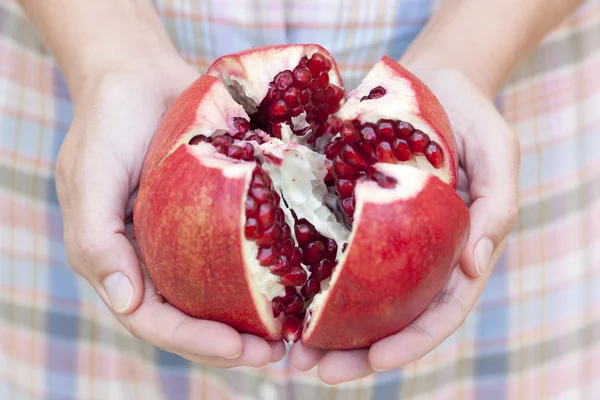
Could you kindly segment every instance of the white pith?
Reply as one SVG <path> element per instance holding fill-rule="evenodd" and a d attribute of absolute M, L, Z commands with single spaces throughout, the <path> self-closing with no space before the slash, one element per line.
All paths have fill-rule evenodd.
<path fill-rule="evenodd" d="M 209 74 L 220 77 L 230 89 L 234 87 L 236 91 L 241 91 L 246 99 L 251 99 L 255 105 L 260 103 L 267 93 L 268 85 L 279 72 L 286 70 L 293 71 L 303 56 L 311 57 L 315 53 L 320 52 L 320 48 L 316 46 L 304 46 L 298 45 L 281 48 L 274 48 L 264 51 L 249 52 L 237 58 L 229 58 L 223 59 L 221 64 L 217 64 L 214 70 L 209 71 Z M 342 87 L 341 83 L 333 68 L 328 72 L 330 83 Z"/>
<path fill-rule="evenodd" d="M 399 164 L 393 164 L 375 163 L 374 168 L 388 177 L 396 178 L 397 182 L 394 188 L 383 188 L 373 181 L 367 181 L 357 182 L 354 193 L 356 200 L 354 216 L 354 225 L 359 225 L 363 210 L 368 204 L 388 204 L 403 200 L 407 200 L 417 195 L 424 187 L 427 181 L 431 176 L 428 172 L 420 170 L 410 166 Z M 329 281 L 322 283 L 320 292 L 315 295 L 311 304 L 307 307 L 304 325 L 303 336 L 309 336 L 318 322 L 320 315 L 319 311 L 326 302 L 330 292 L 330 287 L 334 285 L 344 268 L 346 255 L 350 253 L 356 230 L 354 228 L 348 238 L 348 247 L 338 260 L 338 263 Z"/>
<path fill-rule="evenodd" d="M 349 93 L 349 98 L 339 111 L 339 117 L 343 120 L 353 120 L 357 119 L 364 123 L 376 123 L 382 119 L 399 120 L 410 122 L 414 128 L 422 131 L 442 147 L 444 142 L 435 132 L 433 128 L 417 114 L 413 111 L 420 109 L 410 81 L 400 76 L 384 63 L 379 61 L 365 77 L 359 86 Z M 446 149 L 443 149 L 445 153 L 444 162 L 441 168 L 437 169 L 432 166 L 424 155 L 417 155 L 411 160 L 401 164 L 409 165 L 438 176 L 443 182 L 450 183 L 451 177 L 449 156 Z M 371 90 L 379 85 L 386 90 L 386 94 L 380 98 L 361 101 L 360 99 L 368 95 Z"/>

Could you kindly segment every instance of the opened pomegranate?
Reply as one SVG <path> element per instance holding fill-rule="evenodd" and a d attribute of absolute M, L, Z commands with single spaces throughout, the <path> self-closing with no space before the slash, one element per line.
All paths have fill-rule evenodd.
<path fill-rule="evenodd" d="M 239 330 L 270 339 L 299 340 L 309 346 L 330 349 L 361 348 L 402 329 L 425 309 L 447 281 L 466 242 L 469 226 L 468 210 L 454 190 L 457 179 L 457 149 L 448 119 L 434 95 L 414 76 L 388 57 L 382 58 L 347 98 L 335 63 L 327 51 L 318 45 L 292 45 L 257 48 L 220 58 L 173 102 L 161 121 L 146 158 L 134 211 L 134 222 L 141 253 L 151 278 L 167 301 L 190 316 L 224 322 Z"/>

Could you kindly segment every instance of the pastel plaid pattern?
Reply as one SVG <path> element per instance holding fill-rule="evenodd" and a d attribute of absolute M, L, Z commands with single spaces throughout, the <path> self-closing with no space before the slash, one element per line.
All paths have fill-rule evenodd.
<path fill-rule="evenodd" d="M 459 330 L 426 358 L 405 368 L 381 373 L 333 388 L 320 384 L 314 371 L 299 374 L 286 361 L 258 370 L 247 368 L 220 370 L 193 364 L 132 338 L 112 317 L 88 285 L 71 272 L 64 254 L 61 216 L 55 192 L 53 174 L 57 153 L 72 118 L 72 106 L 63 77 L 15 1 L 0 0 L 0 399 L 320 399 L 600 399 L 600 101 L 600 0 L 588 0 L 523 61 L 498 96 L 497 105 L 521 139 L 520 212 L 506 251 L 476 307 Z M 290 42 L 315 42 L 324 45 L 339 61 L 347 87 L 353 87 L 383 53 L 398 58 L 427 21 L 435 2 L 425 0 L 262 0 L 159 0 L 155 3 L 171 36 L 184 57 L 202 71 L 219 55 L 257 45 Z"/>

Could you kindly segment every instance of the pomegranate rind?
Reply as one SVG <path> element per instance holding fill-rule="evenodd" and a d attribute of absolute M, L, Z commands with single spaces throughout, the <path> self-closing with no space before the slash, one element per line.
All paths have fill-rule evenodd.
<path fill-rule="evenodd" d="M 303 56 L 311 57 L 315 53 L 319 53 L 327 58 L 331 63 L 332 67 L 328 74 L 330 83 L 344 89 L 343 80 L 340 74 L 335 61 L 327 50 L 320 45 L 312 44 L 295 44 L 289 45 L 260 46 L 219 57 L 208 67 L 207 74 L 222 79 L 226 84 L 230 85 L 234 82 L 242 88 L 245 96 L 249 97 L 256 105 L 260 104 L 269 89 L 268 85 L 276 74 L 284 70 L 294 70 Z"/>
<path fill-rule="evenodd" d="M 366 347 L 381 339 L 398 332 L 424 311 L 447 282 L 467 241 L 470 226 L 468 209 L 452 188 L 438 178 L 410 167 L 389 166 L 382 171 L 402 168 L 402 173 L 394 176 L 400 186 L 408 182 L 421 182 L 417 192 L 409 196 L 401 196 L 384 200 L 387 196 L 374 182 L 358 183 L 356 191 L 357 201 L 356 218 L 348 247 L 335 270 L 328 290 L 320 305 L 307 317 L 308 325 L 304 330 L 302 341 L 306 346 L 325 349 L 352 349 Z"/>
<path fill-rule="evenodd" d="M 433 167 L 429 170 L 455 189 L 458 179 L 458 149 L 454 133 L 448 115 L 436 96 L 419 78 L 388 56 L 384 56 L 372 68 L 358 87 L 349 92 L 349 98 L 339 111 L 339 117 L 344 120 L 350 120 L 357 119 L 362 122 L 374 122 L 378 119 L 399 119 L 412 124 L 416 129 L 420 129 L 441 146 L 444 154 L 444 165 L 436 171 Z M 374 86 L 381 86 L 388 92 L 380 98 L 365 101 L 360 101 Z"/>
<path fill-rule="evenodd" d="M 150 172 L 158 166 L 167 155 L 177 149 L 181 144 L 186 143 L 195 135 L 211 136 L 215 131 L 223 131 L 236 132 L 237 128 L 233 124 L 233 118 L 238 117 L 249 119 L 242 106 L 232 99 L 223 83 L 216 77 L 203 75 L 181 92 L 169 106 L 161 119 L 148 149 L 143 165 L 141 176 L 141 183 L 145 180 Z"/>
<path fill-rule="evenodd" d="M 254 288 L 250 273 L 244 261 L 244 203 L 255 163 L 241 163 L 222 168 L 229 161 L 198 157 L 193 146 L 181 145 L 161 163 L 140 188 L 135 204 L 134 221 L 136 232 L 144 263 L 152 280 L 156 283 L 161 295 L 176 308 L 193 317 L 223 322 L 242 332 L 247 332 L 272 340 L 281 339 L 281 320 L 273 318 L 269 302 Z"/>

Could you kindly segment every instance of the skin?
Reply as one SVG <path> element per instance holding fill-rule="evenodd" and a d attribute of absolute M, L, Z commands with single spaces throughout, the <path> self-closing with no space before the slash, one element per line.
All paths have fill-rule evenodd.
<path fill-rule="evenodd" d="M 282 342 L 272 343 L 250 335 L 241 335 L 228 326 L 215 322 L 192 319 L 165 303 L 143 271 L 137 255 L 131 222 L 131 207 L 145 153 L 155 128 L 168 103 L 199 75 L 177 55 L 149 0 L 54 1 L 18 0 L 54 55 L 67 80 L 73 101 L 75 116 L 59 155 L 56 171 L 57 189 L 64 218 L 66 255 L 74 270 L 89 282 L 123 326 L 136 337 L 196 362 L 219 367 L 246 365 L 258 367 L 281 359 L 286 354 Z M 326 352 L 307 348 L 298 343 L 293 346 L 290 356 L 291 363 L 301 371 L 316 367 L 323 382 L 333 385 L 410 363 L 429 353 L 460 326 L 482 291 L 505 244 L 516 217 L 519 147 L 515 135 L 493 105 L 493 96 L 524 54 L 583 1 L 575 0 L 446 0 L 400 61 L 427 84 L 439 98 L 448 113 L 456 133 L 460 156 L 459 190 L 470 208 L 471 229 L 468 243 L 448 285 L 426 312 L 401 332 L 375 343 L 370 349 Z M 154 329 L 156 320 L 161 320 L 161 330 Z M 107 291 L 110 282 L 118 284 Z"/>

